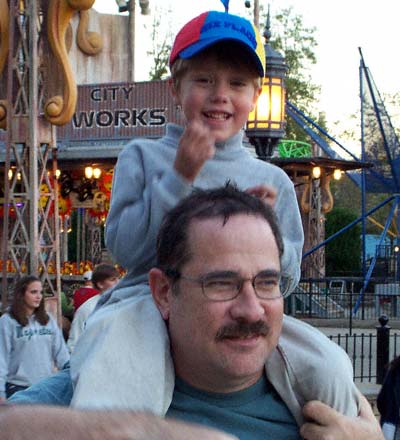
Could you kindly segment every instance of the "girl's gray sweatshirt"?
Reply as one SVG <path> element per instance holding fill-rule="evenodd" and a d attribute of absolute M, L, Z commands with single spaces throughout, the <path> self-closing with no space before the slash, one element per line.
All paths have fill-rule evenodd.
<path fill-rule="evenodd" d="M 23 327 L 12 317 L 6 312 L 0 319 L 0 396 L 5 398 L 5 383 L 8 382 L 22 386 L 29 386 L 50 375 L 55 371 L 54 366 L 62 369 L 69 359 L 69 354 L 61 331 L 57 325 L 55 320 L 49 315 L 50 319 L 46 325 L 41 325 L 36 319 L 34 315 L 31 316 L 27 325 Z"/>

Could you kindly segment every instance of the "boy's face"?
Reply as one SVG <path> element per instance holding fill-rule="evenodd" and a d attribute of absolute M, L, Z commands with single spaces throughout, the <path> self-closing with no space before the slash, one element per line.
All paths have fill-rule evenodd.
<path fill-rule="evenodd" d="M 112 276 L 107 278 L 101 282 L 98 282 L 97 284 L 101 292 L 103 292 L 106 290 L 111 288 L 118 282 L 119 278 L 118 276 Z"/>
<path fill-rule="evenodd" d="M 253 74 L 243 68 L 230 65 L 223 64 L 217 60 L 216 56 L 208 55 L 193 60 L 191 66 L 180 82 L 179 89 L 173 91 L 177 104 L 181 105 L 185 117 L 187 122 L 198 121 L 206 125 L 214 134 L 217 142 L 225 141 L 239 131 L 246 124 L 249 113 L 253 108 L 261 91 Z"/>

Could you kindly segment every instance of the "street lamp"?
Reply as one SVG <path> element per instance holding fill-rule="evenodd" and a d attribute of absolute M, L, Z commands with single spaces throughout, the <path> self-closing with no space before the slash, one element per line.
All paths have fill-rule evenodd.
<path fill-rule="evenodd" d="M 270 13 L 268 8 L 267 20 L 264 35 L 266 42 L 265 46 L 266 60 L 266 72 L 263 80 L 262 91 L 254 110 L 250 113 L 246 128 L 246 134 L 251 144 L 255 147 L 258 158 L 265 160 L 273 155 L 273 150 L 285 133 L 285 85 L 284 81 L 287 69 L 283 56 L 269 45 L 269 40 L 271 36 L 270 27 Z"/>

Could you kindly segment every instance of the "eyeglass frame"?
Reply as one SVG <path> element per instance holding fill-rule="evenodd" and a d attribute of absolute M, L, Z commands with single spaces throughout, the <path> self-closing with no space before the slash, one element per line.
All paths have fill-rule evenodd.
<path fill-rule="evenodd" d="M 230 301 L 238 297 L 243 288 L 244 282 L 251 281 L 252 286 L 257 298 L 267 301 L 274 300 L 281 298 L 285 298 L 290 290 L 290 286 L 292 279 L 291 275 L 285 274 L 279 274 L 278 278 L 279 290 L 279 295 L 272 298 L 267 298 L 260 296 L 256 289 L 255 284 L 256 278 L 270 271 L 262 271 L 258 273 L 252 278 L 242 278 L 233 272 L 232 273 L 232 278 L 236 276 L 238 284 L 236 288 L 237 290 L 236 294 L 232 298 L 217 299 L 209 297 L 206 293 L 204 284 L 207 279 L 212 274 L 206 274 L 198 278 L 188 277 L 184 275 L 177 269 L 168 268 L 163 271 L 168 277 L 172 278 L 176 281 L 182 279 L 199 284 L 201 288 L 203 295 L 208 299 L 214 302 L 221 302 Z M 283 279 L 287 280 L 287 287 L 283 292 L 280 287 L 282 278 Z"/>

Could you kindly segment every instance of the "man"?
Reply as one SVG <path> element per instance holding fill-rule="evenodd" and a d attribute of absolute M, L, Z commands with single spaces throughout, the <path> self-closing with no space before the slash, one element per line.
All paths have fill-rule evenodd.
<path fill-rule="evenodd" d="M 223 189 L 219 195 L 214 191 L 214 199 L 208 200 L 201 194 L 192 201 L 190 210 L 187 203 L 174 210 L 161 227 L 158 246 L 158 267 L 150 271 L 149 280 L 154 299 L 168 327 L 171 344 L 171 352 L 175 368 L 176 382 L 173 400 L 167 415 L 186 420 L 209 425 L 242 438 L 299 439 L 297 422 L 266 378 L 265 363 L 277 345 L 282 326 L 283 312 L 283 293 L 280 284 L 282 278 L 280 261 L 283 251 L 283 242 L 271 209 L 258 200 L 232 189 Z"/>
<path fill-rule="evenodd" d="M 168 327 L 176 377 L 176 384 L 173 399 L 165 421 L 149 415 L 154 432 L 165 426 L 164 436 L 146 438 L 179 438 L 180 425 L 175 432 L 168 418 L 172 417 L 209 426 L 246 439 L 283 439 L 300 438 L 299 423 L 301 417 L 290 396 L 277 393 L 270 379 L 274 377 L 269 360 L 275 353 L 282 325 L 284 288 L 281 283 L 280 257 L 282 253 L 282 240 L 271 209 L 256 199 L 232 188 L 199 193 L 187 199 L 169 214 L 161 229 L 158 244 L 158 267 L 151 270 L 149 276 L 150 286 L 157 305 Z M 311 402 L 304 407 L 304 415 L 311 421 L 303 425 L 301 432 L 307 440 L 328 439 L 382 439 L 380 429 L 368 405 L 362 400 L 360 419 L 352 419 L 340 415 L 321 403 Z M 95 430 L 94 418 L 99 412 L 86 413 L 84 417 L 77 411 L 69 410 L 63 414 L 52 412 L 47 415 L 69 424 L 69 434 L 84 425 L 89 439 L 89 432 Z M 47 409 L 42 407 L 30 410 L 22 407 L 7 412 L 20 431 L 24 428 L 19 418 L 29 419 L 35 410 L 36 427 Z M 129 426 L 131 438 L 140 438 L 143 420 L 131 413 Z M 0 422 L 7 433 L 7 419 L 0 414 Z M 104 421 L 109 417 L 118 418 L 118 413 L 104 413 Z M 126 426 L 126 413 L 121 413 L 121 425 Z"/>

